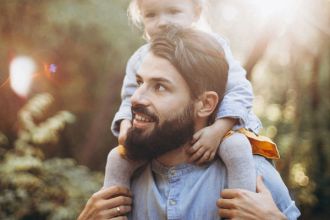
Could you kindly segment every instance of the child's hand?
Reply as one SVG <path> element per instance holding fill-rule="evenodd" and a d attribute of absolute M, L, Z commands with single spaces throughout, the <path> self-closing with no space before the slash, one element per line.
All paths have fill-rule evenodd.
<path fill-rule="evenodd" d="M 204 128 L 200 130 L 194 134 L 192 142 L 192 146 L 186 151 L 191 155 L 188 162 L 193 162 L 197 164 L 197 165 L 213 160 L 216 154 L 221 141 L 226 134 L 233 126 L 237 122 L 236 119 L 228 118 L 223 118 L 217 120 L 210 126 Z"/>
<path fill-rule="evenodd" d="M 131 121 L 127 119 L 123 119 L 120 124 L 120 130 L 118 138 L 118 141 L 119 145 L 124 145 L 125 141 L 126 141 L 128 129 L 132 127 Z"/>
<path fill-rule="evenodd" d="M 211 126 L 203 128 L 194 134 L 192 142 L 193 144 L 187 151 L 190 155 L 189 162 L 193 162 L 197 164 L 197 165 L 213 160 L 217 151 L 217 150 L 222 138 L 215 130 L 212 126 Z"/>

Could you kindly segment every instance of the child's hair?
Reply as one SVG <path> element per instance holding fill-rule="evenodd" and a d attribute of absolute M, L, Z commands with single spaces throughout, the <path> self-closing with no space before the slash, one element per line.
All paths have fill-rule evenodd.
<path fill-rule="evenodd" d="M 141 0 L 131 0 L 130 4 L 129 5 L 127 13 L 130 21 L 132 24 L 140 30 L 143 31 L 144 25 L 143 27 L 142 16 L 140 6 Z M 201 15 L 200 21 L 198 23 L 200 24 L 197 26 L 204 26 L 199 28 L 202 29 L 206 31 L 209 31 L 210 29 L 205 20 L 203 15 L 205 12 L 206 4 L 206 0 L 191 0 L 196 6 L 200 8 L 202 12 Z"/>

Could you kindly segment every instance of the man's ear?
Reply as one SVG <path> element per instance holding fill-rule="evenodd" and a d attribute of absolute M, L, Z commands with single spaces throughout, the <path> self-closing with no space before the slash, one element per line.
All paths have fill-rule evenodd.
<path fill-rule="evenodd" d="M 205 91 L 199 98 L 199 100 L 197 104 L 197 115 L 200 117 L 207 117 L 211 115 L 215 110 L 219 101 L 219 98 L 217 93 L 213 91 Z"/>

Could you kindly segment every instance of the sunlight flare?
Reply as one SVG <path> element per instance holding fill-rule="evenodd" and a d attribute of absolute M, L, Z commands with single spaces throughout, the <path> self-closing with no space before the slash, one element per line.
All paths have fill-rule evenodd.
<path fill-rule="evenodd" d="M 11 87 L 16 94 L 20 96 L 25 97 L 27 96 L 32 82 L 33 74 L 35 73 L 36 69 L 36 65 L 33 59 L 27 56 L 19 56 L 14 58 L 10 64 L 10 83 Z"/>
<path fill-rule="evenodd" d="M 265 18 L 269 18 L 274 17 L 280 19 L 284 19 L 288 22 L 292 21 L 296 16 L 299 9 L 301 5 L 301 0 L 251 0 L 250 2 L 255 9 L 260 13 L 261 17 Z"/>

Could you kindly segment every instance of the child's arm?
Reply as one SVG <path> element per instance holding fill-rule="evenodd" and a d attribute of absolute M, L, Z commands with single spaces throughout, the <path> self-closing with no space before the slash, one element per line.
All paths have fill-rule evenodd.
<path fill-rule="evenodd" d="M 130 99 L 137 87 L 136 78 L 136 74 L 143 60 L 143 58 L 147 53 L 149 49 L 149 46 L 150 45 L 146 44 L 141 47 L 132 55 L 127 64 L 125 77 L 123 83 L 121 91 L 121 97 L 122 101 L 118 111 L 115 115 L 111 125 L 111 129 L 112 133 L 116 136 L 119 136 L 120 126 L 121 128 L 121 122 L 125 119 L 130 121 L 132 117 L 131 108 L 131 103 Z"/>
<path fill-rule="evenodd" d="M 120 129 L 119 133 L 118 140 L 119 145 L 124 145 L 126 140 L 128 130 L 130 130 L 128 129 L 132 127 L 132 125 L 131 120 L 125 119 L 120 122 Z"/>
<path fill-rule="evenodd" d="M 189 159 L 189 162 L 195 162 L 196 164 L 200 164 L 208 161 L 213 160 L 217 152 L 218 147 L 221 141 L 228 131 L 232 129 L 232 128 L 237 122 L 237 120 L 232 118 L 222 118 L 216 120 L 213 124 L 200 130 L 194 134 L 193 139 L 193 146 L 188 149 L 188 153 L 192 155 Z"/>

